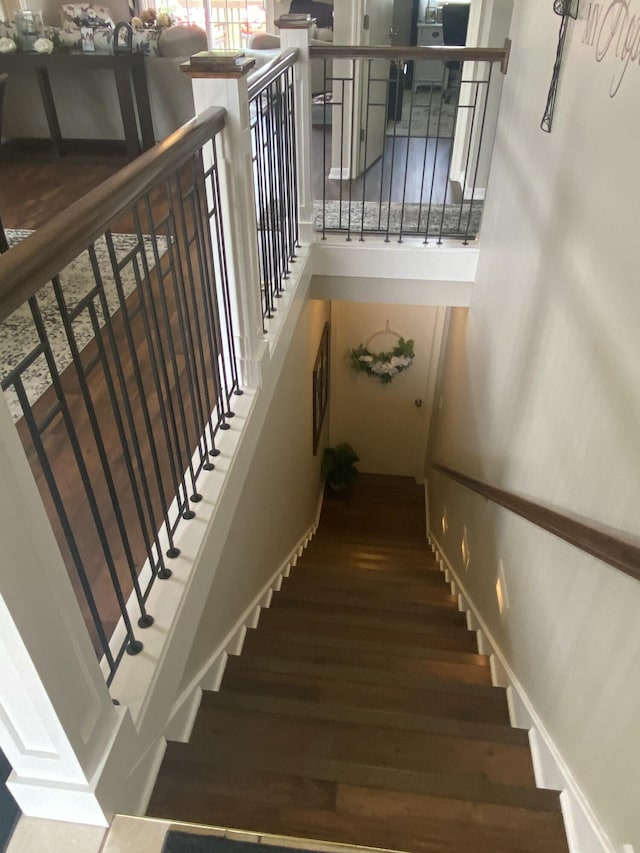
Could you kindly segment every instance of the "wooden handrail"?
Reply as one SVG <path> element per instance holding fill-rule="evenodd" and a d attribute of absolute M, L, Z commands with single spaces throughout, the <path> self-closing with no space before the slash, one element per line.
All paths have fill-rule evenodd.
<path fill-rule="evenodd" d="M 248 82 L 248 92 L 249 102 L 255 98 L 263 91 L 287 69 L 293 66 L 297 60 L 299 52 L 297 48 L 293 48 L 285 51 L 276 56 L 263 66 L 250 74 Z"/>
<path fill-rule="evenodd" d="M 226 111 L 221 108 L 210 108 L 189 122 L 92 190 L 12 249 L 0 256 L 0 323 L 5 320 L 43 285 L 73 260 L 104 232 L 112 221 L 155 185 L 176 170 L 187 157 L 203 145 L 225 127 Z"/>
<path fill-rule="evenodd" d="M 310 46 L 310 54 L 312 58 L 332 59 L 360 59 L 375 58 L 391 60 L 428 60 L 470 62 L 500 62 L 502 73 L 506 73 L 507 60 L 509 53 L 510 43 L 505 42 L 504 46 L 500 48 L 459 47 L 449 46 L 361 46 L 326 44 Z"/>
<path fill-rule="evenodd" d="M 635 578 L 640 580 L 640 539 L 622 531 L 552 506 L 491 485 L 447 466 L 435 462 L 431 464 L 434 469 L 486 498 L 520 516 L 589 554 Z"/>

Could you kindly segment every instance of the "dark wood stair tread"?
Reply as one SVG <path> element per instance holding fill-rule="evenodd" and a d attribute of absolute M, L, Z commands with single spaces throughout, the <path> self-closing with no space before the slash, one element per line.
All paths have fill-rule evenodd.
<path fill-rule="evenodd" d="M 300 562 L 292 571 L 291 578 L 297 581 L 311 583 L 346 590 L 352 588 L 364 591 L 369 586 L 372 590 L 395 595 L 401 594 L 406 597 L 426 595 L 438 589 L 449 591 L 444 576 L 441 572 L 425 570 L 412 576 L 404 574 L 400 568 L 396 572 L 383 571 L 352 563 L 348 571 L 323 561 L 313 562 L 309 560 Z"/>
<path fill-rule="evenodd" d="M 374 654 L 400 656 L 408 658 L 432 659 L 478 667 L 484 669 L 489 668 L 489 657 L 475 652 L 460 651 L 428 647 L 424 645 L 412 645 L 390 644 L 376 640 L 352 639 L 336 636 L 332 634 L 325 635 L 313 634 L 309 639 L 301 637 L 297 634 L 292 636 L 291 632 L 274 627 L 269 627 L 264 623 L 257 629 L 248 629 L 246 643 L 254 639 L 257 643 L 261 637 L 276 639 L 286 641 L 292 646 L 301 642 L 308 642 L 316 646 L 326 646 L 365 652 Z"/>
<path fill-rule="evenodd" d="M 394 686 L 410 689 L 464 695 L 470 698 L 481 698 L 490 702 L 506 706 L 506 692 L 504 688 L 487 685 L 471 684 L 455 681 L 449 681 L 382 670 L 377 670 L 350 665 L 329 663 L 320 663 L 277 658 L 263 657 L 256 655 L 244 655 L 239 657 L 231 656 L 227 665 L 227 669 L 259 668 L 263 670 L 293 674 L 322 679 L 332 678 L 353 683 L 365 683 Z"/>
<path fill-rule="evenodd" d="M 292 586 L 283 586 L 282 592 L 273 598 L 271 607 L 291 608 L 298 611 L 316 610 L 320 612 L 349 613 L 356 615 L 368 616 L 373 619 L 379 618 L 381 614 L 388 614 L 391 618 L 414 617 L 427 621 L 436 620 L 451 624 L 458 624 L 466 631 L 466 617 L 453 603 L 445 602 L 435 605 L 428 602 L 407 603 L 382 596 L 363 594 L 337 594 L 332 591 L 316 590 Z"/>
<path fill-rule="evenodd" d="M 198 718 L 190 739 L 190 746 L 200 746 L 205 754 L 225 755 L 232 758 L 243 753 L 269 753 L 273 762 L 281 755 L 324 759 L 396 769 L 469 776 L 492 782 L 536 788 L 530 752 L 527 745 L 498 744 L 472 738 L 375 726 L 366 724 L 264 712 L 238 708 L 209 707 Z"/>
<path fill-rule="evenodd" d="M 539 788 L 497 783 L 470 776 L 382 767 L 373 765 L 273 752 L 266 748 L 261 751 L 204 747 L 200 744 L 169 743 L 163 763 L 185 764 L 193 774 L 201 777 L 210 775 L 210 769 L 219 768 L 229 790 L 235 773 L 244 780 L 247 771 L 263 776 L 265 781 L 272 781 L 271 777 L 286 777 L 305 781 L 314 792 L 323 788 L 321 783 L 335 783 L 354 787 L 423 795 L 438 799 L 460 800 L 466 804 L 485 804 L 537 811 L 559 812 L 560 808 L 558 792 Z M 274 789 L 281 780 L 275 779 Z"/>
<path fill-rule="evenodd" d="M 242 653 L 249 658 L 254 655 L 290 659 L 329 664 L 342 664 L 391 671 L 446 680 L 491 685 L 491 676 L 488 664 L 482 666 L 464 661 L 465 653 L 459 653 L 459 660 L 452 657 L 448 659 L 437 655 L 434 650 L 423 650 L 423 654 L 404 655 L 394 651 L 394 647 L 368 650 L 356 642 L 352 648 L 332 638 L 317 638 L 334 640 L 328 643 L 317 642 L 311 639 L 298 637 L 294 643 L 289 636 L 282 637 L 282 633 L 251 630 L 247 634 Z"/>
<path fill-rule="evenodd" d="M 308 637 L 319 635 L 376 641 L 389 644 L 421 646 L 473 653 L 477 652 L 476 638 L 472 633 L 452 627 L 424 624 L 401 625 L 373 624 L 358 619 L 329 614 L 325 617 L 313 613 L 301 614 L 295 617 L 282 609 L 272 608 L 261 612 L 258 630 L 264 625 L 281 629 L 288 626 L 293 632 L 293 636 Z"/>
<path fill-rule="evenodd" d="M 274 662 L 252 665 L 251 661 L 244 662 L 240 659 L 236 662 L 230 661 L 223 679 L 223 689 L 229 687 L 237 692 L 251 692 L 262 695 L 279 696 L 324 702 L 379 708 L 389 710 L 396 708 L 405 712 L 415 713 L 422 712 L 435 716 L 447 716 L 451 718 L 501 723 L 508 723 L 508 711 L 504 694 L 489 695 L 478 693 L 445 690 L 449 682 L 434 682 L 435 688 L 416 688 L 380 681 L 346 678 L 340 679 L 326 667 L 323 674 L 304 672 L 304 667 L 288 671 Z M 477 685 L 455 685 L 459 686 L 487 688 Z"/>
<path fill-rule="evenodd" d="M 483 723 L 454 720 L 422 714 L 412 714 L 335 704 L 250 695 L 225 690 L 220 692 L 204 691 L 202 695 L 201 712 L 205 715 L 209 708 L 219 708 L 257 711 L 266 714 L 285 715 L 368 725 L 378 728 L 388 728 L 431 733 L 484 741 L 490 743 L 502 743 L 525 747 L 529 745 L 527 730 L 514 728 L 506 723 Z"/>

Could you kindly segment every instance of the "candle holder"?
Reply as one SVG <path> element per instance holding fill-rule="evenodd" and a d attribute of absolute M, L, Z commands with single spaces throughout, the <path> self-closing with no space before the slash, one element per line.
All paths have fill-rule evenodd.
<path fill-rule="evenodd" d="M 26 51 L 33 51 L 35 42 L 44 35 L 44 28 L 42 12 L 29 10 L 21 10 L 16 12 L 15 17 L 15 23 L 19 43 L 22 49 Z"/>

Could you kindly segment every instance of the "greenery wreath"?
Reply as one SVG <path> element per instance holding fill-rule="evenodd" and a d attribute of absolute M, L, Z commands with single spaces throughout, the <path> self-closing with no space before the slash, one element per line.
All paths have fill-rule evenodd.
<path fill-rule="evenodd" d="M 412 364 L 415 356 L 414 349 L 414 339 L 405 340 L 402 336 L 398 336 L 398 343 L 394 348 L 388 351 L 376 353 L 371 352 L 367 345 L 371 339 L 365 343 L 351 350 L 349 356 L 352 368 L 357 372 L 363 372 L 370 376 L 377 378 L 382 384 L 390 384 L 395 376 L 409 368 Z"/>

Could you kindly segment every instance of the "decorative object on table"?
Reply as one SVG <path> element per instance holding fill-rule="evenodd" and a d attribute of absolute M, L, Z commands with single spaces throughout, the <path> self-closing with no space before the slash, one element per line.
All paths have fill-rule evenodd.
<path fill-rule="evenodd" d="M 53 52 L 54 48 L 54 42 L 49 38 L 45 37 L 41 37 L 36 40 L 33 46 L 34 51 L 38 53 L 45 54 L 49 54 Z"/>
<path fill-rule="evenodd" d="M 119 53 L 124 52 L 131 53 L 133 49 L 133 25 L 130 25 L 125 22 L 119 22 L 116 26 L 114 33 L 114 41 L 113 45 L 114 49 L 114 53 Z"/>
<path fill-rule="evenodd" d="M 355 463 L 359 461 L 359 457 L 348 443 L 344 442 L 338 444 L 334 447 L 327 447 L 324 452 L 322 462 L 322 475 L 331 491 L 338 493 L 343 492 L 351 487 L 357 476 L 358 472 Z"/>
<path fill-rule="evenodd" d="M 85 52 L 95 52 L 95 48 L 94 29 L 91 27 L 80 27 L 82 50 Z"/>
<path fill-rule="evenodd" d="M 385 328 L 374 333 L 362 344 L 350 351 L 349 356 L 352 368 L 357 372 L 363 372 L 372 377 L 376 378 L 383 384 L 390 384 L 394 377 L 406 370 L 412 365 L 415 356 L 414 349 L 414 340 L 410 339 L 406 340 L 396 332 L 390 329 L 388 319 Z M 389 350 L 377 352 L 370 349 L 371 341 L 383 335 L 396 337 L 397 341 L 396 345 Z"/>
<path fill-rule="evenodd" d="M 15 40 L 11 38 L 7 37 L 2 37 L 0 40 L 0 53 L 5 54 L 15 52 L 17 49 L 17 45 Z"/>
<path fill-rule="evenodd" d="M 108 7 L 99 5 L 94 5 L 86 3 L 70 3 L 60 6 L 61 25 L 65 30 L 76 29 L 83 27 L 106 27 L 115 28 L 115 23 L 112 14 Z"/>
<path fill-rule="evenodd" d="M 543 131 L 550 133 L 551 131 L 564 47 L 569 19 L 577 19 L 579 10 L 579 0 L 554 0 L 553 11 L 561 17 L 561 21 L 556 54 L 546 106 L 540 126 Z"/>
<path fill-rule="evenodd" d="M 140 15 L 135 17 L 132 21 L 133 28 L 155 29 L 165 29 L 172 26 L 172 20 L 169 14 L 165 13 L 157 13 L 156 9 L 152 7 L 140 11 Z"/>
<path fill-rule="evenodd" d="M 33 51 L 35 42 L 40 38 L 44 36 L 44 27 L 42 15 L 41 11 L 20 10 L 15 13 L 15 23 L 18 40 L 20 47 L 26 51 Z"/>
<path fill-rule="evenodd" d="M 313 412 L 313 429 L 312 433 L 313 443 L 313 456 L 317 455 L 321 432 L 329 398 L 329 323 L 326 322 L 323 329 L 314 365 L 312 377 Z"/>

